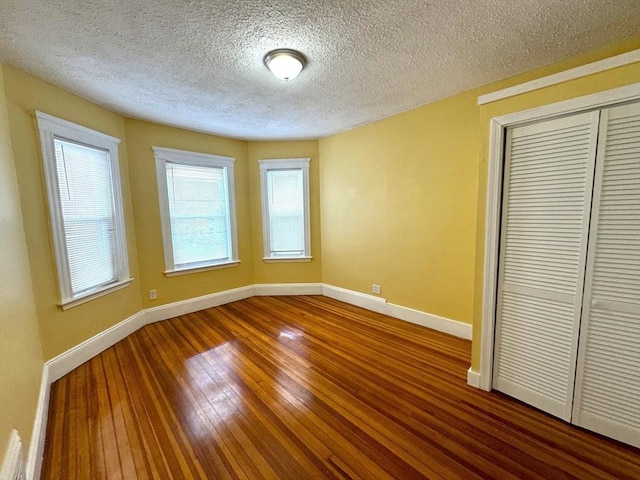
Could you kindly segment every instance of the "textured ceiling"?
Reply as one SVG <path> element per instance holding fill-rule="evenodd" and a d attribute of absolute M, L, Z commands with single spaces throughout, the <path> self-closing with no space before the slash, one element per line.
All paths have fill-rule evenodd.
<path fill-rule="evenodd" d="M 639 34 L 640 0 L 317 0 L 226 0 L 0 0 L 0 60 L 125 115 L 190 129 L 245 139 L 279 139 L 318 138 L 383 118 L 481 85 Z M 272 76 L 261 61 L 269 50 L 286 47 L 302 51 L 309 60 L 307 68 L 294 80 L 286 84 Z"/>

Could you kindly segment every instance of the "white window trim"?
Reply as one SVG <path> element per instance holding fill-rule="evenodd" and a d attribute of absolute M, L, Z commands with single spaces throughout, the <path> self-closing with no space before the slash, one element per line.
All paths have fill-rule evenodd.
<path fill-rule="evenodd" d="M 235 158 L 153 146 L 156 163 L 156 168 L 161 220 L 165 267 L 164 273 L 168 276 L 173 276 L 193 273 L 227 267 L 232 267 L 239 264 L 238 250 L 234 172 L 234 166 Z M 229 198 L 229 216 L 231 244 L 230 258 L 220 262 L 204 262 L 186 267 L 176 268 L 174 262 L 173 249 L 166 177 L 166 164 L 172 162 L 179 163 L 185 165 L 226 168 L 227 189 Z"/>
<path fill-rule="evenodd" d="M 298 256 L 294 257 L 263 257 L 263 261 L 266 263 L 289 262 L 290 263 L 300 263 L 311 262 L 313 258 L 312 256 Z"/>
<path fill-rule="evenodd" d="M 260 171 L 261 175 L 261 192 L 262 214 L 264 263 L 287 262 L 308 262 L 312 260 L 311 251 L 310 218 L 309 166 L 310 158 L 292 158 L 288 159 L 271 159 L 259 160 Z M 303 174 L 304 225 L 305 245 L 304 255 L 288 256 L 271 256 L 269 225 L 268 198 L 267 197 L 267 172 L 270 170 L 287 170 L 290 169 L 301 169 Z"/>
<path fill-rule="evenodd" d="M 129 285 L 133 279 L 130 277 L 124 219 L 119 167 L 118 147 L 120 139 L 110 136 L 36 110 L 36 118 L 39 131 L 45 178 L 50 220 L 60 293 L 58 305 L 65 309 L 70 308 L 123 288 Z M 98 287 L 74 296 L 72 292 L 68 256 L 65 239 L 56 165 L 54 141 L 55 137 L 107 150 L 109 154 L 111 169 L 115 221 L 116 263 L 117 281 Z"/>
<path fill-rule="evenodd" d="M 195 273 L 233 267 L 237 266 L 242 262 L 238 261 L 230 261 L 214 264 L 214 265 L 198 267 L 191 267 L 187 269 L 181 269 L 170 271 L 166 271 L 164 272 L 167 277 L 171 277 Z"/>

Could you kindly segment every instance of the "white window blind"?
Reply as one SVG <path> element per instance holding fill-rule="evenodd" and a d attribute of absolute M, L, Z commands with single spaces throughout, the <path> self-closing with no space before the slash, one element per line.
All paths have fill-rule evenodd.
<path fill-rule="evenodd" d="M 237 263 L 237 248 L 233 178 L 233 159 L 225 157 L 164 148 L 154 147 L 156 161 L 166 269 L 165 273 L 170 274 L 185 273 L 193 270 Z"/>
<path fill-rule="evenodd" d="M 262 191 L 263 213 L 263 227 L 265 258 L 270 259 L 308 258 L 310 254 L 309 227 L 308 172 L 309 159 L 292 159 L 290 160 L 264 160 L 260 162 Z"/>
<path fill-rule="evenodd" d="M 65 309 L 124 286 L 130 283 L 119 177 L 117 139 L 37 111 L 43 157 L 60 290 L 60 303 Z"/>
<path fill-rule="evenodd" d="M 116 245 L 114 228 L 115 220 L 109 152 L 59 139 L 54 139 L 55 152 L 64 235 L 68 257 L 71 289 L 74 296 L 91 289 L 117 281 L 116 260 Z"/>

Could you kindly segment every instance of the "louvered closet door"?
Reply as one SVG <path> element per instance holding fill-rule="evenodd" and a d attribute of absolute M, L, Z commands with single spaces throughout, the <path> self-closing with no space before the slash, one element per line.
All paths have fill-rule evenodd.
<path fill-rule="evenodd" d="M 640 447 L 640 103 L 603 110 L 601 117 L 586 278 L 583 313 L 580 336 L 573 423 Z"/>
<path fill-rule="evenodd" d="M 592 112 L 508 130 L 507 134 L 496 332 L 493 384 L 494 388 L 566 420 L 570 420 L 574 383 L 578 330 L 582 298 L 588 227 L 599 113 Z"/>

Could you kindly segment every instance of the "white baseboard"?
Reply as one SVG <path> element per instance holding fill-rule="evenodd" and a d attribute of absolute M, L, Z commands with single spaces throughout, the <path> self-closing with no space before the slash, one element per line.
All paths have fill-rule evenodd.
<path fill-rule="evenodd" d="M 472 325 L 432 314 L 397 305 L 391 303 L 387 303 L 387 314 L 393 317 L 429 328 L 461 338 L 471 340 L 472 336 Z"/>
<path fill-rule="evenodd" d="M 143 310 L 147 324 L 172 318 L 205 309 L 244 299 L 249 298 L 255 295 L 255 285 L 250 285 L 215 293 L 150 308 Z"/>
<path fill-rule="evenodd" d="M 248 286 L 160 306 L 143 310 L 135 314 L 48 361 L 44 364 L 40 391 L 32 435 L 26 467 L 26 479 L 31 480 L 36 480 L 40 478 L 45 444 L 50 388 L 52 383 L 137 330 L 147 324 L 242 299 L 254 296 L 254 286 Z"/>
<path fill-rule="evenodd" d="M 476 372 L 470 367 L 467 372 L 467 384 L 473 387 L 477 388 L 481 388 L 481 375 L 477 372 Z"/>
<path fill-rule="evenodd" d="M 321 283 L 287 283 L 283 284 L 255 284 L 255 295 L 259 296 L 306 295 L 322 295 L 323 287 Z"/>
<path fill-rule="evenodd" d="M 339 287 L 323 284 L 322 287 L 322 295 L 373 311 L 379 313 L 386 314 L 386 300 L 383 298 L 350 290 Z"/>
<path fill-rule="evenodd" d="M 317 283 L 294 283 L 290 284 L 259 284 L 246 286 L 145 309 L 139 312 L 46 362 L 49 385 L 71 371 L 145 325 L 151 323 L 240 300 L 258 295 L 323 295 L 370 310 L 466 339 L 471 339 L 472 325 L 405 307 L 389 303 L 383 298 L 329 285 Z"/>
<path fill-rule="evenodd" d="M 323 284 L 322 290 L 322 294 L 328 297 L 332 298 L 379 313 L 385 314 L 395 318 L 416 324 L 458 337 L 470 340 L 472 337 L 472 325 L 409 308 L 390 303 L 383 298 L 334 286 Z"/>
<path fill-rule="evenodd" d="M 76 368 L 137 330 L 146 324 L 145 317 L 145 311 L 140 311 L 81 343 L 46 362 L 49 369 L 49 384 L 54 382 Z"/>
<path fill-rule="evenodd" d="M 370 310 L 466 339 L 471 339 L 472 325 L 389 303 L 383 298 L 321 283 L 293 283 L 291 284 L 259 284 L 241 287 L 142 310 L 137 313 L 52 359 L 45 363 L 33 432 L 26 466 L 27 480 L 37 480 L 40 476 L 45 443 L 50 387 L 52 383 L 137 330 L 147 324 L 240 300 L 254 296 L 275 295 L 322 295 Z M 467 381 L 472 384 L 470 379 L 472 374 L 470 370 Z M 480 376 L 474 373 L 479 381 Z"/>
<path fill-rule="evenodd" d="M 11 431 L 8 445 L 0 471 L 0 480 L 11 479 L 25 479 L 25 472 L 24 457 L 22 443 L 19 433 L 15 429 Z"/>
<path fill-rule="evenodd" d="M 26 469 L 26 476 L 27 480 L 38 480 L 40 477 L 44 452 L 48 414 L 51 381 L 49 377 L 49 365 L 45 362 L 43 369 L 40 389 L 39 393 L 31 439 L 27 458 Z"/>

